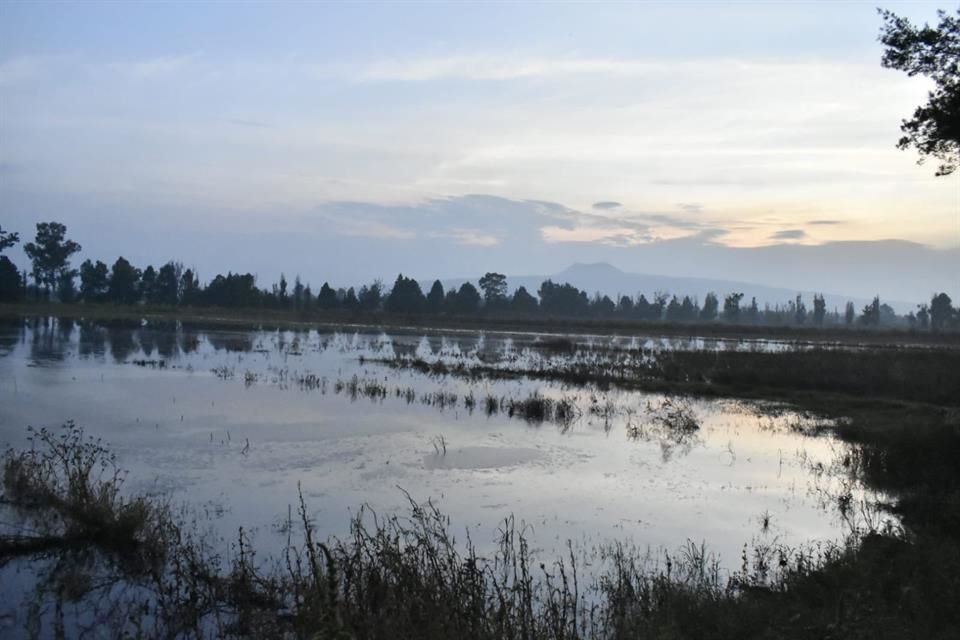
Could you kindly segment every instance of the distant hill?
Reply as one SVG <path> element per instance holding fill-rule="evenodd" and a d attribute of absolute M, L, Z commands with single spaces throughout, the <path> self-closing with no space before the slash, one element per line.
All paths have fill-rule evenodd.
<path fill-rule="evenodd" d="M 587 292 L 591 296 L 596 292 L 610 296 L 629 295 L 636 298 L 641 292 L 651 301 L 655 292 L 662 291 L 682 297 L 688 294 L 702 302 L 709 291 L 716 293 L 722 303 L 724 295 L 735 292 L 744 292 L 744 304 L 749 304 L 751 297 L 756 297 L 758 306 L 784 304 L 801 294 L 808 309 L 812 309 L 813 295 L 823 293 L 829 312 L 835 308 L 842 313 L 848 300 L 854 302 L 858 312 L 872 300 L 830 291 L 798 290 L 768 286 L 740 281 L 631 273 L 625 272 L 607 263 L 577 263 L 558 273 L 546 275 L 508 276 L 508 285 L 511 292 L 522 285 L 534 296 L 544 280 L 550 279 L 558 283 L 567 282 Z M 899 313 L 906 313 L 916 308 L 914 303 L 894 300 L 880 300 L 892 307 Z M 441 281 L 445 288 L 458 287 L 467 280 L 477 284 L 478 276 L 473 278 L 456 278 Z M 420 283 L 426 293 L 432 282 Z"/>

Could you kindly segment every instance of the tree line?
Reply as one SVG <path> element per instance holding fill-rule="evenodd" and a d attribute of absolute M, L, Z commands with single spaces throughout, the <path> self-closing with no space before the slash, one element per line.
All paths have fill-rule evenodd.
<path fill-rule="evenodd" d="M 151 264 L 141 270 L 120 256 L 111 264 L 87 259 L 75 270 L 70 260 L 82 246 L 67 238 L 65 224 L 54 222 L 37 223 L 35 240 L 24 245 L 32 270 L 21 273 L 7 257 L 0 255 L 0 301 L 55 299 L 62 303 L 278 309 L 301 313 L 337 311 L 358 314 L 445 315 L 449 316 L 492 315 L 617 319 L 674 323 L 720 322 L 732 324 L 808 326 L 908 327 L 923 330 L 960 330 L 960 309 L 955 309 L 947 293 L 934 294 L 929 304 L 918 305 L 917 311 L 901 316 L 877 297 L 859 311 L 849 301 L 843 310 L 828 310 L 823 294 L 814 294 L 810 308 L 800 294 L 784 304 L 759 306 L 755 298 L 746 303 L 743 293 L 734 292 L 721 297 L 708 292 L 702 303 L 695 297 L 663 293 L 610 296 L 596 293 L 592 296 L 571 284 L 544 280 L 535 295 L 522 286 L 509 293 L 506 275 L 489 271 L 475 283 L 467 282 L 449 290 L 437 279 L 425 294 L 417 280 L 400 274 L 389 289 L 380 280 L 355 288 L 334 288 L 325 281 L 317 292 L 297 276 L 291 285 L 284 275 L 268 288 L 258 288 L 255 275 L 227 272 L 202 285 L 196 272 L 173 260 L 155 269 Z M 19 234 L 0 229 L 0 252 L 19 242 Z"/>

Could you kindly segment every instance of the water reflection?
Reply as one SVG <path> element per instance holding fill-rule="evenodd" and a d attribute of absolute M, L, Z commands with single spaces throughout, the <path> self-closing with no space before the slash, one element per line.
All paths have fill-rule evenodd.
<path fill-rule="evenodd" d="M 455 522 L 483 528 L 482 540 L 510 512 L 535 527 L 544 547 L 565 539 L 596 540 L 633 536 L 644 544 L 670 546 L 685 539 L 704 540 L 736 566 L 742 544 L 756 533 L 759 514 L 770 513 L 785 542 L 841 538 L 844 518 L 811 490 L 816 462 L 831 470 L 838 454 L 831 439 L 809 437 L 792 426 L 810 419 L 790 413 L 758 416 L 754 408 L 731 402 L 681 399 L 662 395 L 524 379 L 483 379 L 392 369 L 376 361 L 402 356 L 509 367 L 523 357 L 548 368 L 559 363 L 646 357 L 663 345 L 659 338 L 636 337 L 575 339 L 533 335 L 359 331 L 238 331 L 175 323 L 109 323 L 33 320 L 0 325 L 0 444 L 20 442 L 26 424 L 55 426 L 71 418 L 116 446 L 135 486 L 195 500 L 230 503 L 220 525 L 228 533 L 241 527 L 269 527 L 301 489 L 317 515 L 318 535 L 344 535 L 350 509 L 366 503 L 388 512 L 406 505 L 400 486 L 418 499 L 435 498 Z M 259 544 L 283 544 L 265 533 Z M 860 486 L 852 495 L 873 498 Z"/>

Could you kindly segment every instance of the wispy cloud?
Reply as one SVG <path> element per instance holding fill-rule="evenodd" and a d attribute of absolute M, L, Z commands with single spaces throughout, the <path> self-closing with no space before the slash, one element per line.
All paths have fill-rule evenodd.
<path fill-rule="evenodd" d="M 807 235 L 805 231 L 801 229 L 789 229 L 775 232 L 769 237 L 774 240 L 796 240 L 805 238 Z"/>
<path fill-rule="evenodd" d="M 620 208 L 623 205 L 619 202 L 613 201 L 602 201 L 596 202 L 591 206 L 595 209 L 604 210 L 611 210 Z"/>

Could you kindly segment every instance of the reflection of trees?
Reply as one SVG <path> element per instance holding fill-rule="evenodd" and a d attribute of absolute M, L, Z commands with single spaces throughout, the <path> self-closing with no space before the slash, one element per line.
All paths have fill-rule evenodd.
<path fill-rule="evenodd" d="M 12 352 L 17 343 L 21 340 L 24 332 L 24 327 L 21 320 L 14 318 L 0 318 L 0 357 L 8 355 Z"/>
<path fill-rule="evenodd" d="M 166 359 L 171 359 L 177 356 L 177 332 L 173 329 L 159 329 L 155 334 L 157 350 L 160 356 Z"/>
<path fill-rule="evenodd" d="M 106 351 L 107 330 L 98 324 L 87 320 L 79 323 L 79 331 L 78 352 L 83 357 L 88 357 L 91 355 L 102 357 Z"/>
<path fill-rule="evenodd" d="M 57 320 L 52 318 L 35 318 L 31 320 L 32 339 L 30 345 L 30 357 L 35 362 L 63 361 L 66 347 L 69 342 L 73 327 L 73 321 L 66 319 Z"/>
<path fill-rule="evenodd" d="M 156 342 L 156 332 L 150 328 L 143 328 L 138 331 L 138 335 L 140 346 L 145 356 L 147 357 L 151 356 L 155 348 Z"/>
<path fill-rule="evenodd" d="M 112 356 L 116 362 L 125 362 L 131 354 L 139 348 L 138 347 L 134 330 L 129 328 L 111 327 L 108 331 Z"/>
<path fill-rule="evenodd" d="M 199 336 L 197 331 L 185 324 L 182 327 L 180 332 L 177 336 L 180 351 L 185 354 L 190 354 L 196 352 L 199 345 Z"/>
<path fill-rule="evenodd" d="M 245 332 L 237 332 L 233 333 L 221 332 L 211 332 L 205 335 L 209 343 L 217 350 L 221 350 L 237 352 L 247 352 L 251 351 L 253 347 L 251 335 Z"/>

